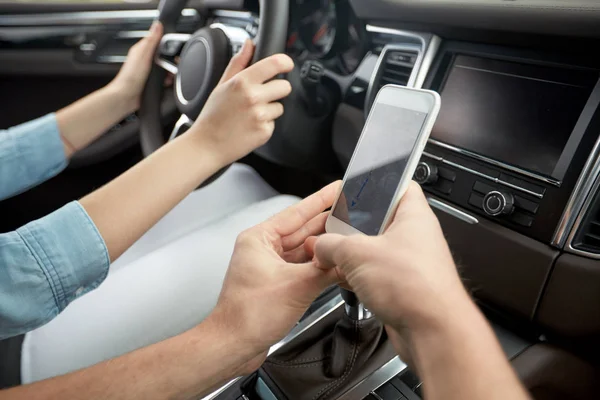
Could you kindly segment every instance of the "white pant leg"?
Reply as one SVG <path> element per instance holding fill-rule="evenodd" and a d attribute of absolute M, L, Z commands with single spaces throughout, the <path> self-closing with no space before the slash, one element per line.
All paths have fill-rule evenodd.
<path fill-rule="evenodd" d="M 295 196 L 278 196 L 242 210 L 238 213 L 185 236 L 139 259 L 132 264 L 110 274 L 107 279 L 98 289 L 75 301 L 60 315 L 50 323 L 26 335 L 22 353 L 22 383 L 30 383 L 86 367 L 160 341 L 183 332 L 198 324 L 209 314 L 216 303 L 229 262 L 237 235 L 243 230 L 256 225 L 282 210 L 298 202 Z"/>
<path fill-rule="evenodd" d="M 221 219 L 255 203 L 262 201 L 279 194 L 271 187 L 249 166 L 242 164 L 234 164 L 223 176 L 208 186 L 191 194 L 162 219 L 138 241 L 111 265 L 111 273 L 155 250 L 173 241 L 210 223 Z"/>

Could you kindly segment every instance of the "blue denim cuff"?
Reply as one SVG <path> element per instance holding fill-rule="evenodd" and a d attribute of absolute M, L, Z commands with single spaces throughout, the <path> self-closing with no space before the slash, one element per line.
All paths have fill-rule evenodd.
<path fill-rule="evenodd" d="M 108 251 L 104 241 L 93 222 L 79 202 L 73 202 L 42 219 L 33 222 L 21 228 L 17 231 L 21 236 L 45 274 L 53 294 L 59 313 L 70 303 L 77 298 L 98 287 L 104 280 L 108 273 L 110 262 Z"/>
<path fill-rule="evenodd" d="M 63 170 L 68 164 L 64 151 L 64 147 L 55 114 L 51 114 L 9 129 L 0 133 L 0 158 L 1 162 L 0 173 L 0 199 L 16 195 L 53 177 Z"/>

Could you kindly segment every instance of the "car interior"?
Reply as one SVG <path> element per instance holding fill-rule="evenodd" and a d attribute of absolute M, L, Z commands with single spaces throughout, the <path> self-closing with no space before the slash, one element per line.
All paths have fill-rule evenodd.
<path fill-rule="evenodd" d="M 0 231 L 7 232 L 43 216 L 105 184 L 181 133 L 194 121 L 232 55 L 248 37 L 257 41 L 255 60 L 283 51 L 295 60 L 296 68 L 287 77 L 294 88 L 271 141 L 240 162 L 250 165 L 277 191 L 303 197 L 344 175 L 378 91 L 387 84 L 435 90 L 441 95 L 441 111 L 413 179 L 422 186 L 447 238 L 465 284 L 492 325 L 509 361 L 534 399 L 591 399 L 600 397 L 600 213 L 600 57 L 600 2 L 593 0 L 171 0 L 140 0 L 84 1 L 0 0 L 0 130 L 52 112 L 105 85 L 114 77 L 131 46 L 146 35 L 153 20 L 160 16 L 166 28 L 141 108 L 73 158 L 68 170 L 34 189 L 0 203 Z M 268 361 L 257 373 L 231 381 L 205 399 L 225 400 L 346 399 L 412 400 L 422 398 L 422 381 L 409 366 L 395 355 L 380 324 L 359 304 L 336 289 L 325 292 L 284 340 L 272 348 Z M 353 328 L 347 317 L 364 322 L 350 343 L 344 339 Z M 173 87 L 163 85 L 166 72 L 175 75 Z M 357 342 L 360 348 L 349 367 L 347 359 Z M 326 360 L 328 367 L 302 362 L 308 359 Z"/>

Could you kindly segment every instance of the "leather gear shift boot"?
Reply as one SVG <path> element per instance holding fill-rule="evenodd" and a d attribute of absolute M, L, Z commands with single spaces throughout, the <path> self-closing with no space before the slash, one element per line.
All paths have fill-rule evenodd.
<path fill-rule="evenodd" d="M 279 394 L 290 400 L 329 400 L 337 398 L 363 380 L 397 355 L 389 343 L 383 325 L 374 318 L 362 321 L 352 320 L 342 311 L 335 320 L 325 322 L 320 326 L 307 332 L 269 358 L 261 369 L 277 387 Z"/>

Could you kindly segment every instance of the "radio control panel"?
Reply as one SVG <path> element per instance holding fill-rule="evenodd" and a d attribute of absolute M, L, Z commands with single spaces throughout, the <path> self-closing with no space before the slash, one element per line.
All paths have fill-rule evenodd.
<path fill-rule="evenodd" d="M 446 153 L 442 150 L 429 144 L 415 172 L 414 180 L 422 186 L 425 191 L 440 198 L 445 199 L 463 208 L 533 237 L 546 241 L 552 235 L 554 226 L 539 216 L 543 203 L 552 200 L 548 197 L 549 191 L 555 193 L 550 185 L 546 186 L 540 182 L 533 182 L 524 177 L 505 171 L 498 167 L 477 162 L 466 157 L 462 158 L 457 155 Z"/>

